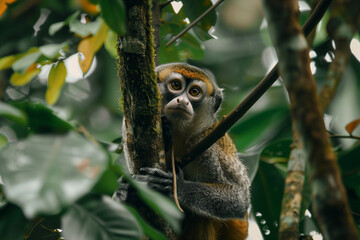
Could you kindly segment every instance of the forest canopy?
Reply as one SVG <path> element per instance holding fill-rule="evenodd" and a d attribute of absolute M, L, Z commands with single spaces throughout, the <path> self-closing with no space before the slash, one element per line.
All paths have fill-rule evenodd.
<path fill-rule="evenodd" d="M 125 177 L 136 190 L 144 204 L 165 221 L 176 232 L 180 231 L 182 215 L 172 200 L 131 179 L 124 162 L 122 143 L 123 97 L 120 90 L 118 71 L 121 67 L 118 46 L 119 37 L 130 34 L 131 28 L 126 0 L 0 0 L 0 239 L 11 240 L 28 239 L 141 239 L 145 235 L 153 239 L 166 239 L 165 233 L 143 220 L 137 209 L 115 201 L 111 197 L 118 186 L 118 177 Z M 218 1 L 154 1 L 145 1 L 153 4 L 152 13 L 155 58 L 150 60 L 157 65 L 172 62 L 185 62 L 210 70 L 225 94 L 219 115 L 220 120 L 226 118 L 232 110 L 242 103 L 248 106 L 233 124 L 228 125 L 230 135 L 247 168 L 252 181 L 249 239 L 291 239 L 285 237 L 289 230 L 291 236 L 310 236 L 314 239 L 336 239 L 328 235 L 330 226 L 336 225 L 340 232 L 354 229 L 351 224 L 344 226 L 336 212 L 319 213 L 314 196 L 317 188 L 314 179 L 329 169 L 307 158 L 320 145 L 312 145 L 303 130 L 294 105 L 307 106 L 310 100 L 297 95 L 287 73 L 289 55 L 281 47 L 288 44 L 298 52 L 305 40 L 290 41 L 280 30 L 291 24 L 287 21 L 279 22 L 271 1 L 222 0 Z M 360 113 L 358 105 L 360 101 L 360 3 L 356 1 L 320 1 L 300 0 L 298 4 L 299 12 L 294 14 L 297 26 L 304 26 L 319 3 L 332 2 L 307 35 L 306 51 L 310 76 L 314 81 L 314 87 L 310 87 L 319 103 L 321 116 L 308 124 L 310 129 L 317 120 L 323 124 L 326 141 L 330 141 L 334 167 L 339 173 L 339 181 L 343 187 L 349 221 L 359 232 L 360 226 Z M 274 80 L 251 104 L 243 103 L 265 76 L 271 74 L 278 60 L 280 72 L 276 72 Z M 284 216 L 293 209 L 292 199 L 300 199 L 296 206 L 296 217 L 290 216 L 291 227 L 287 228 Z M 285 189 L 289 182 L 297 184 L 293 193 Z M 134 52 L 142 51 L 142 46 L 128 43 Z M 190 25 L 214 5 L 196 25 Z M 182 30 L 190 26 L 189 30 L 175 38 Z M 128 65 L 136 71 L 148 71 Z M 323 197 L 331 199 L 329 191 Z"/>

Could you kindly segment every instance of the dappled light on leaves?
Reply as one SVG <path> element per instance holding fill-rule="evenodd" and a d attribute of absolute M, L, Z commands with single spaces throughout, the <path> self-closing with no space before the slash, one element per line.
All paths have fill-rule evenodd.
<path fill-rule="evenodd" d="M 10 79 L 10 83 L 15 86 L 20 86 L 24 85 L 28 83 L 36 76 L 40 73 L 40 68 L 38 68 L 36 67 L 36 63 L 32 64 L 25 73 L 22 73 L 14 72 Z"/>

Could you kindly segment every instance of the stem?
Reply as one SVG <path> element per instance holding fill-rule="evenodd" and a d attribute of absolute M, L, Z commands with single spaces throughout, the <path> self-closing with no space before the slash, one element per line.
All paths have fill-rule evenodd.
<path fill-rule="evenodd" d="M 218 0 L 217 2 L 208 9 L 201 15 L 191 23 L 177 35 L 170 40 L 166 45 L 167 48 L 170 45 L 183 35 L 193 27 L 200 21 L 208 14 L 214 9 L 221 4 L 225 0 Z"/>

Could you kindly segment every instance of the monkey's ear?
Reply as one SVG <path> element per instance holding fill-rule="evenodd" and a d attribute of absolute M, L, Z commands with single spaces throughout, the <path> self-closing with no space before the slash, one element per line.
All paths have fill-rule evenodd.
<path fill-rule="evenodd" d="M 218 90 L 214 97 L 215 97 L 215 102 L 213 110 L 214 110 L 214 113 L 217 112 L 223 100 L 223 90 L 222 88 Z"/>

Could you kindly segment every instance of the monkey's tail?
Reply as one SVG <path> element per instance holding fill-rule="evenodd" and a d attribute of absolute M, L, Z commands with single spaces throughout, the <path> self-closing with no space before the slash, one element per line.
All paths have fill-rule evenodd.
<path fill-rule="evenodd" d="M 173 174 L 173 184 L 174 196 L 174 200 L 176 205 L 182 213 L 183 212 L 184 212 L 179 203 L 177 195 L 177 188 L 176 173 L 175 166 L 174 151 L 174 147 L 172 143 L 171 145 L 171 149 L 170 147 L 171 155 L 172 170 Z"/>

